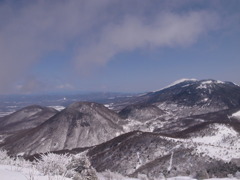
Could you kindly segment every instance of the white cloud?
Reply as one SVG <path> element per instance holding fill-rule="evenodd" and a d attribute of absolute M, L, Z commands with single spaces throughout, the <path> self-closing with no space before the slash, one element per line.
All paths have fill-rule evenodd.
<path fill-rule="evenodd" d="M 24 76 L 26 71 L 33 65 L 49 52 L 54 51 L 61 51 L 66 49 L 69 42 L 70 43 L 75 39 L 79 38 L 95 25 L 97 19 L 101 22 L 97 16 L 98 12 L 107 4 L 107 0 L 102 0 L 101 2 L 97 0 L 88 1 L 84 0 L 60 1 L 36 0 L 38 1 L 22 1 L 17 3 L 14 1 L 8 1 L 0 3 L 0 56 L 0 93 L 5 92 L 9 92 L 8 90 L 15 80 L 17 80 Z"/>
<path fill-rule="evenodd" d="M 201 35 L 217 28 L 218 21 L 218 17 L 215 13 L 211 13 L 206 11 L 200 11 L 198 12 L 188 12 L 184 14 L 168 13 L 161 13 L 157 15 L 153 21 L 149 23 L 140 17 L 129 16 L 125 17 L 121 23 L 117 24 L 110 24 L 99 34 L 99 38 L 87 47 L 83 48 L 79 48 L 78 53 L 76 60 L 80 67 L 84 67 L 87 65 L 91 65 L 96 63 L 103 64 L 110 60 L 115 54 L 126 51 L 131 51 L 140 48 L 151 48 L 166 47 L 187 46 L 193 44 Z"/>
<path fill-rule="evenodd" d="M 67 51 L 71 45 L 74 53 L 72 61 L 76 63 L 78 68 L 82 71 L 86 72 L 93 67 L 107 63 L 115 55 L 122 52 L 145 48 L 174 47 L 191 45 L 197 41 L 203 34 L 215 29 L 218 21 L 218 15 L 209 11 L 195 11 L 190 12 L 189 10 L 179 11 L 177 7 L 184 8 L 184 3 L 188 3 L 193 1 L 186 0 L 176 4 L 176 1 L 165 0 L 161 1 L 156 0 L 152 0 L 148 3 L 141 3 L 137 0 L 121 1 L 123 0 L 74 0 L 69 1 L 61 0 L 55 0 L 17 1 L 10 1 L 0 2 L 0 93 L 9 92 L 9 88 L 18 80 L 28 74 L 28 70 L 39 61 L 48 53 L 52 51 Z"/>
<path fill-rule="evenodd" d="M 56 87 L 57 89 L 66 90 L 74 90 L 75 88 L 72 84 L 66 83 L 65 84 L 61 84 Z"/>
<path fill-rule="evenodd" d="M 27 77 L 23 82 L 16 85 L 16 90 L 17 88 L 18 92 L 25 94 L 37 93 L 45 91 L 47 88 L 47 87 L 46 83 L 45 83 L 41 81 L 35 77 Z"/>

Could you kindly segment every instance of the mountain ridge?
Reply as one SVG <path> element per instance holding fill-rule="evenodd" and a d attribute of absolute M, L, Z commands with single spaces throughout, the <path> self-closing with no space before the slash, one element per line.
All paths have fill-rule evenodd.
<path fill-rule="evenodd" d="M 129 176 L 136 177 L 138 173 L 145 174 L 149 177 L 161 178 L 159 176 L 171 177 L 179 175 L 191 176 L 196 178 L 225 177 L 229 174 L 237 173 L 240 169 L 240 87 L 234 84 L 234 83 L 208 79 L 199 81 L 195 80 L 181 80 L 159 91 L 152 92 L 139 96 L 130 98 L 126 98 L 124 102 L 116 102 L 116 106 L 124 105 L 123 109 L 117 113 L 101 104 L 90 102 L 77 102 L 70 105 L 66 108 L 38 126 L 34 128 L 9 137 L 1 146 L 6 149 L 13 155 L 22 155 L 29 156 L 50 151 L 61 153 L 67 152 L 76 154 L 84 151 L 88 155 L 93 167 L 98 171 L 110 170 L 116 172 Z"/>
<path fill-rule="evenodd" d="M 98 144 L 108 140 L 124 132 L 121 126 L 117 124 L 119 121 L 117 114 L 109 110 L 101 104 L 86 102 L 78 102 L 74 103 L 49 119 L 39 126 L 21 134 L 7 138 L 5 144 L 4 142 L 3 147 L 9 150 L 9 153 L 16 154 L 20 153 L 29 154 L 33 154 L 41 152 L 53 151 L 65 149 L 70 149 L 75 148 L 86 147 Z"/>
<path fill-rule="evenodd" d="M 37 105 L 32 105 L 21 109 L 13 113 L 6 116 L 0 118 L 0 133 L 2 137 L 1 141 L 3 141 L 7 136 L 18 133 L 18 132 L 23 131 L 34 128 L 38 126 L 56 114 L 58 111 L 54 109 L 49 107 L 45 107 Z"/>

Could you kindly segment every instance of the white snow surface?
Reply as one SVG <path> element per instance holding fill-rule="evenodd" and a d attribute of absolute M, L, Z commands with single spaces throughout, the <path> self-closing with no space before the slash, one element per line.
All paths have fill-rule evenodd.
<path fill-rule="evenodd" d="M 166 89 L 173 86 L 186 81 L 193 81 L 193 82 L 198 80 L 196 79 L 190 79 L 182 78 L 184 79 L 180 79 L 163 88 L 158 90 L 152 91 L 155 92 L 159 91 L 165 89 Z"/>
<path fill-rule="evenodd" d="M 239 84 L 233 82 L 234 85 L 239 86 L 240 86 Z"/>
<path fill-rule="evenodd" d="M 210 125 L 216 130 L 213 134 L 208 136 L 191 138 L 191 142 L 195 145 L 196 149 L 196 152 L 200 154 L 202 153 L 213 158 L 225 161 L 225 162 L 229 162 L 231 159 L 240 157 L 240 139 L 239 135 L 233 128 L 226 125 L 220 124 L 212 124 L 214 125 Z"/>
<path fill-rule="evenodd" d="M 196 89 L 207 89 L 208 87 L 208 85 L 210 85 L 214 83 L 220 84 L 224 84 L 225 82 L 219 80 L 215 81 L 211 80 L 207 80 L 202 82 L 201 83 Z"/>
<path fill-rule="evenodd" d="M 177 177 L 167 178 L 167 180 L 197 180 L 195 179 L 190 177 L 184 176 L 179 176 Z"/>
<path fill-rule="evenodd" d="M 204 179 L 207 180 L 239 180 L 239 178 L 212 178 L 210 179 Z"/>
<path fill-rule="evenodd" d="M 55 109 L 58 111 L 60 111 L 66 108 L 63 106 L 47 106 Z"/>
<path fill-rule="evenodd" d="M 239 119 L 240 119 L 240 111 L 235 112 L 233 115 L 232 113 L 232 117 Z"/>
<path fill-rule="evenodd" d="M 218 145 L 221 143 L 222 144 L 223 139 L 227 137 L 234 137 L 238 135 L 238 134 L 235 130 L 231 128 L 226 126 L 227 125 L 218 124 L 214 124 L 216 125 L 213 125 L 216 130 L 217 128 L 217 132 L 211 136 L 200 137 L 192 138 L 193 142 L 197 142 L 213 144 Z"/>
<path fill-rule="evenodd" d="M 204 98 L 205 99 L 201 100 L 205 102 L 208 101 L 208 98 Z"/>
<path fill-rule="evenodd" d="M 51 176 L 47 175 L 45 176 L 43 175 L 35 169 L 33 168 L 24 168 L 15 166 L 5 165 L 0 165 L 0 179 L 3 180 L 27 180 L 31 179 L 38 180 L 50 180 L 48 179 L 55 180 L 71 180 L 71 178 L 62 177 L 58 176 Z"/>
<path fill-rule="evenodd" d="M 207 80 L 205 81 L 204 81 L 200 84 L 211 84 L 215 82 L 213 80 Z M 218 80 L 216 82 L 218 84 L 224 84 L 225 82 Z"/>
<path fill-rule="evenodd" d="M 113 109 L 112 105 L 113 107 L 113 103 L 109 103 L 111 104 L 104 104 L 105 107 L 109 109 Z"/>
<path fill-rule="evenodd" d="M 207 89 L 207 85 L 205 84 L 201 84 L 195 89 Z"/>
<path fill-rule="evenodd" d="M 111 106 L 108 104 L 104 104 L 105 107 L 109 108 Z"/>
<path fill-rule="evenodd" d="M 16 111 L 10 111 L 8 112 L 0 112 L 0 117 L 3 117 L 11 114 L 15 112 Z"/>
<path fill-rule="evenodd" d="M 35 169 L 31 168 L 25 168 L 7 165 L 0 165 L 0 180 L 28 180 L 32 179 L 37 180 L 72 180 L 72 178 L 68 178 L 60 176 L 55 176 L 43 175 Z M 174 177 L 163 179 L 166 180 L 197 180 L 193 178 L 185 176 L 176 176 L 178 177 Z M 237 180 L 237 178 L 212 178 L 210 179 L 204 179 L 207 180 Z M 125 177 L 121 176 L 121 177 L 115 179 L 122 180 L 141 180 L 138 178 L 133 178 Z M 107 180 L 101 173 L 97 173 L 99 180 Z"/>
<path fill-rule="evenodd" d="M 204 81 L 200 84 L 212 84 L 214 82 L 210 80 L 206 80 L 208 81 Z"/>
<path fill-rule="evenodd" d="M 224 84 L 224 82 L 219 80 L 217 80 L 217 83 L 220 84 Z"/>
<path fill-rule="evenodd" d="M 240 135 L 232 128 L 226 125 L 222 124 L 211 124 L 213 125 L 209 125 L 214 129 L 214 131 L 211 135 L 205 136 L 199 136 L 187 139 L 181 139 L 166 137 L 163 138 L 177 142 L 178 142 L 183 145 L 187 148 L 194 148 L 196 154 L 200 154 L 202 155 L 211 157 L 218 160 L 222 160 L 226 162 L 230 162 L 232 159 L 239 158 L 240 156 Z"/>
<path fill-rule="evenodd" d="M 19 172 L 7 170 L 5 169 L 0 169 L 0 178 L 3 180 L 27 180 L 27 176 L 26 178 L 25 175 Z"/>
<path fill-rule="evenodd" d="M 178 176 L 178 177 L 167 178 L 166 180 L 198 180 L 191 177 L 182 176 Z M 206 180 L 239 180 L 236 178 L 211 178 L 209 179 L 203 179 Z"/>

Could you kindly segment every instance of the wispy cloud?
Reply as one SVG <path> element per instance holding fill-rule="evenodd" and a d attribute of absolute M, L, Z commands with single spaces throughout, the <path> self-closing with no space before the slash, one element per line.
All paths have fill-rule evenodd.
<path fill-rule="evenodd" d="M 214 13 L 203 11 L 197 12 L 188 12 L 183 14 L 169 13 L 164 12 L 157 15 L 152 22 L 146 21 L 143 17 L 128 16 L 123 19 L 121 23 L 115 24 L 108 24 L 99 35 L 99 38 L 88 46 L 84 48 L 80 47 L 77 52 L 78 53 L 75 59 L 79 66 L 85 68 L 86 65 L 92 66 L 94 64 L 104 64 L 108 61 L 115 55 L 122 52 L 127 51 L 131 51 L 140 48 L 152 48 L 166 47 L 187 46 L 193 44 L 203 34 L 216 29 L 218 26 L 219 17 Z"/>
<path fill-rule="evenodd" d="M 57 89 L 66 90 L 75 90 L 75 88 L 72 84 L 66 83 L 65 84 L 61 84 L 56 87 Z"/>
<path fill-rule="evenodd" d="M 0 92 L 6 91 L 12 83 L 22 75 L 25 71 L 49 52 L 54 50 L 63 51 L 73 40 L 82 38 L 92 27 L 98 23 L 96 17 L 100 10 L 106 5 L 107 1 L 104 0 L 100 2 L 96 0 L 90 1 L 81 0 L 79 1 L 74 0 L 72 1 L 21 1 L 17 3 L 14 1 L 7 1 L 4 3 L 0 4 L 0 20 L 0 52 L 1 56 L 0 63 Z"/>
<path fill-rule="evenodd" d="M 152 0 L 148 3 L 140 2 L 136 0 L 125 1 L 119 0 L 74 0 L 70 1 L 60 0 L 56 0 L 50 1 L 46 0 L 26 1 L 10 1 L 0 2 L 0 92 L 6 92 L 12 84 L 27 72 L 29 68 L 39 61 L 51 51 L 67 51 L 71 46 L 71 51 L 73 55 L 71 62 L 77 64 L 77 68 L 82 72 L 86 72 L 93 67 L 106 64 L 114 56 L 119 53 L 144 48 L 175 47 L 192 45 L 203 35 L 217 28 L 220 18 L 219 14 L 210 9 L 204 10 L 178 10 L 191 2 L 187 0 L 181 1 L 158 1 Z M 195 1 L 199 3 L 202 1 Z"/>

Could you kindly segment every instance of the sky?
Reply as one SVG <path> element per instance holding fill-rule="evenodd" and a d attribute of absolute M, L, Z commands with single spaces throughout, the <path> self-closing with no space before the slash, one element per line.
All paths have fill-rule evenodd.
<path fill-rule="evenodd" d="M 145 92 L 159 89 L 181 78 L 214 79 L 225 81 L 232 81 L 240 85 L 240 0 L 234 0 L 50 0 L 0 0 L 0 94 L 28 94 L 58 92 Z"/>

